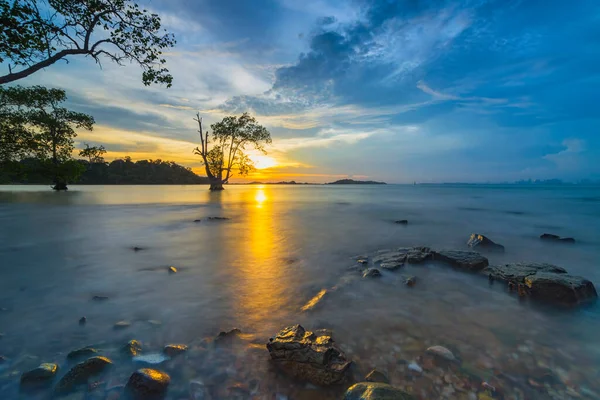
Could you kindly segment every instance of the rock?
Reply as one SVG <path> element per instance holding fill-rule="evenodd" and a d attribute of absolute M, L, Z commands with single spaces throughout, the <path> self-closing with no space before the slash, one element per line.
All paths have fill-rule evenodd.
<path fill-rule="evenodd" d="M 408 277 L 406 277 L 405 282 L 404 282 L 406 286 L 413 287 L 416 283 L 416 277 L 412 276 Z"/>
<path fill-rule="evenodd" d="M 449 361 L 455 361 L 456 359 L 453 353 L 448 349 L 442 346 L 432 346 L 427 349 L 426 352 L 435 356 L 438 357 L 445 359 Z"/>
<path fill-rule="evenodd" d="M 145 248 L 136 246 L 132 247 L 131 249 L 136 252 L 140 251 L 145 250 Z"/>
<path fill-rule="evenodd" d="M 147 354 L 139 355 L 132 358 L 132 361 L 144 364 L 157 365 L 169 360 L 169 357 L 162 353 L 149 353 Z"/>
<path fill-rule="evenodd" d="M 381 253 L 373 260 L 375 264 L 399 264 L 400 267 L 406 262 L 413 264 L 419 264 L 432 258 L 432 254 L 431 249 L 427 247 L 412 247 L 408 248 L 400 248 L 394 251 L 387 251 Z"/>
<path fill-rule="evenodd" d="M 58 370 L 58 365 L 53 363 L 44 363 L 32 370 L 26 372 L 21 375 L 20 382 L 21 386 L 33 386 L 44 385 L 49 384 L 56 375 Z"/>
<path fill-rule="evenodd" d="M 514 263 L 488 267 L 484 271 L 495 279 L 509 282 L 512 291 L 516 286 L 520 295 L 527 295 L 539 300 L 551 303 L 569 305 L 574 305 L 594 300 L 598 297 L 595 287 L 589 280 L 577 276 L 569 275 L 565 269 L 550 264 L 530 263 Z"/>
<path fill-rule="evenodd" d="M 196 219 L 192 222 L 196 223 L 200 223 L 202 220 L 200 219 Z"/>
<path fill-rule="evenodd" d="M 433 259 L 450 265 L 456 268 L 471 272 L 476 272 L 480 271 L 489 265 L 488 259 L 476 252 L 449 250 L 433 251 Z"/>
<path fill-rule="evenodd" d="M 224 331 L 220 332 L 214 340 L 216 344 L 226 343 L 230 343 L 235 339 L 239 338 L 239 336 L 242 333 L 240 329 L 236 328 L 235 328 L 228 331 Z"/>
<path fill-rule="evenodd" d="M 79 325 L 85 325 L 87 321 L 87 318 L 84 316 L 80 318 L 79 321 Z"/>
<path fill-rule="evenodd" d="M 131 375 L 126 385 L 125 390 L 130 397 L 134 400 L 144 400 L 159 399 L 165 396 L 170 382 L 170 378 L 168 374 L 157 370 L 145 368 L 138 370 Z"/>
<path fill-rule="evenodd" d="M 406 225 L 408 224 L 408 220 L 404 219 L 405 220 L 396 220 L 395 223 L 397 224 Z"/>
<path fill-rule="evenodd" d="M 363 273 L 363 278 L 370 278 L 381 277 L 381 273 L 378 269 L 374 268 L 367 268 Z"/>
<path fill-rule="evenodd" d="M 113 365 L 112 361 L 106 357 L 96 356 L 98 357 L 93 357 L 74 366 L 62 378 L 58 383 L 55 390 L 59 394 L 68 392 L 77 386 L 87 383 L 88 379 L 103 372 L 109 367 Z"/>
<path fill-rule="evenodd" d="M 368 259 L 359 259 L 358 258 L 357 263 L 363 265 L 368 265 L 369 263 Z"/>
<path fill-rule="evenodd" d="M 386 375 L 381 372 L 376 370 L 377 369 L 373 369 L 365 378 L 365 381 L 370 382 L 376 382 L 390 384 L 389 380 Z"/>
<path fill-rule="evenodd" d="M 328 385 L 343 381 L 346 376 L 351 363 L 337 346 L 331 337 L 324 332 L 314 333 L 306 330 L 299 324 L 282 329 L 275 338 L 271 338 L 267 346 L 269 352 L 272 359 L 282 370 L 290 375 L 317 385 Z"/>
<path fill-rule="evenodd" d="M 404 266 L 405 265 L 404 261 L 398 261 L 396 262 L 385 262 L 380 264 L 379 267 L 391 271 L 396 270 Z"/>
<path fill-rule="evenodd" d="M 361 382 L 354 385 L 349 388 L 344 396 L 344 400 L 414 400 L 413 396 L 403 391 L 388 384 L 382 383 Z"/>
<path fill-rule="evenodd" d="M 594 300 L 598 297 L 594 285 L 588 280 L 581 277 L 565 274 L 561 274 L 542 272 L 538 272 L 525 278 L 525 284 L 531 297 L 556 304 L 574 305 Z"/>
<path fill-rule="evenodd" d="M 469 239 L 467 245 L 472 248 L 498 252 L 504 252 L 505 250 L 504 246 L 501 245 L 494 242 L 490 239 L 483 235 L 479 234 L 471 234 Z"/>
<path fill-rule="evenodd" d="M 540 239 L 548 241 L 560 242 L 567 243 L 575 243 L 575 239 L 573 238 L 561 238 L 560 236 L 552 234 L 545 233 L 540 236 Z"/>
<path fill-rule="evenodd" d="M 124 321 L 119 321 L 114 324 L 114 329 L 124 329 L 130 326 L 132 324 L 128 321 L 122 320 Z"/>
<path fill-rule="evenodd" d="M 420 367 L 417 363 L 413 362 L 412 362 L 408 364 L 408 369 L 415 372 L 422 373 L 423 371 L 422 367 Z"/>
<path fill-rule="evenodd" d="M 107 296 L 101 296 L 95 295 L 97 296 L 93 296 L 92 299 L 94 301 L 105 301 L 109 299 L 109 297 Z"/>
<path fill-rule="evenodd" d="M 174 357 L 175 356 L 183 353 L 187 351 L 188 350 L 188 346 L 181 344 L 169 344 L 164 347 L 163 352 L 166 355 L 170 357 Z"/>
<path fill-rule="evenodd" d="M 125 354 L 129 356 L 137 356 L 142 350 L 142 345 L 139 341 L 135 340 L 130 340 L 128 343 L 123 346 L 122 351 Z"/>
<path fill-rule="evenodd" d="M 72 360 L 91 357 L 98 353 L 97 350 L 91 347 L 85 347 L 80 349 L 72 351 L 68 353 L 67 358 L 68 360 Z"/>
<path fill-rule="evenodd" d="M 170 274 L 177 273 L 177 269 L 173 266 L 169 266 L 168 269 L 168 271 Z"/>

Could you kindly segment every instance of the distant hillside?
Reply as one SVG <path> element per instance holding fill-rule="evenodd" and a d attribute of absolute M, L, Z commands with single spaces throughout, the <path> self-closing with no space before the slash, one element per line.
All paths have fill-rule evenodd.
<path fill-rule="evenodd" d="M 338 180 L 334 182 L 328 183 L 329 184 L 386 184 L 385 182 L 371 181 L 359 181 L 351 179 L 341 179 L 343 180 Z"/>
<path fill-rule="evenodd" d="M 90 163 L 85 160 L 78 160 L 85 169 L 79 179 L 71 184 L 95 185 L 100 184 L 110 185 L 179 184 L 208 184 L 208 178 L 197 175 L 190 169 L 169 161 L 155 160 L 144 160 L 133 162 L 130 158 L 115 160 L 109 163 Z M 34 184 L 50 184 L 51 180 L 44 172 L 39 162 L 35 159 L 25 159 L 19 163 L 21 170 L 18 175 L 4 176 L 0 172 L 0 182 L 7 183 Z"/>

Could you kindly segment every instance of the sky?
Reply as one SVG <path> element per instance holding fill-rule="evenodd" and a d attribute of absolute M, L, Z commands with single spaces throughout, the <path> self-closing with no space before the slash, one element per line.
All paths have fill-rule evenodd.
<path fill-rule="evenodd" d="M 66 89 L 71 109 L 92 114 L 97 122 L 93 132 L 80 132 L 76 143 L 103 144 L 108 151 L 107 158 L 159 159 L 176 161 L 202 174 L 200 158 L 192 153 L 199 140 L 194 115 L 199 111 L 206 127 L 227 115 L 249 112 L 272 133 L 273 142 L 266 157 L 253 154 L 258 170 L 246 179 L 268 181 L 288 180 L 322 182 L 345 178 L 382 180 L 390 183 L 425 182 L 494 182 L 527 179 L 600 179 L 600 2 L 596 0 L 430 0 L 156 0 L 139 2 L 161 16 L 163 25 L 177 37 L 178 45 L 167 53 L 168 67 L 174 77 L 173 87 L 143 86 L 138 66 L 119 67 L 106 60 L 101 68 L 90 59 L 72 57 L 69 63 L 60 62 L 18 83 L 41 84 Z"/>

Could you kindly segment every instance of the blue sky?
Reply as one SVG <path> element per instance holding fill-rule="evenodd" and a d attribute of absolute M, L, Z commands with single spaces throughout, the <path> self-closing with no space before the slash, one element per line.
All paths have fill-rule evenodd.
<path fill-rule="evenodd" d="M 172 89 L 142 86 L 139 69 L 133 66 L 119 67 L 106 61 L 101 70 L 92 60 L 72 59 L 69 64 L 59 63 L 21 82 L 25 84 L 41 83 L 66 89 L 73 108 L 93 114 L 98 122 L 94 132 L 80 134 L 80 142 L 103 143 L 113 157 L 172 159 L 200 171 L 198 158 L 191 153 L 197 141 L 193 116 L 198 110 L 209 124 L 228 114 L 249 111 L 271 131 L 274 142 L 267 160 L 259 160 L 259 166 L 278 165 L 258 171 L 251 179 L 325 181 L 340 177 L 371 178 L 389 182 L 494 181 L 557 177 L 563 179 L 600 178 L 600 3 L 596 0 L 559 1 L 551 0 L 376 1 L 298 0 L 154 0 L 141 3 L 160 14 L 166 27 L 175 34 L 179 44 L 166 57 L 175 80 Z"/>

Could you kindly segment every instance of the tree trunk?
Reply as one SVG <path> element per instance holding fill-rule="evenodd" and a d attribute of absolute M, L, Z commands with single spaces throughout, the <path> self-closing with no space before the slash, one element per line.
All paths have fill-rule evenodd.
<path fill-rule="evenodd" d="M 64 190 L 64 191 L 68 190 L 66 181 L 58 175 L 60 175 L 58 170 L 59 168 L 59 164 L 57 155 L 56 140 L 56 135 L 53 131 L 52 137 L 53 143 L 52 141 L 53 160 L 52 158 L 53 163 L 54 175 L 54 185 L 51 189 L 58 191 Z"/>
<path fill-rule="evenodd" d="M 209 190 L 212 191 L 220 191 L 224 190 L 223 184 L 222 180 L 218 179 L 211 179 L 210 182 L 210 186 Z"/>

